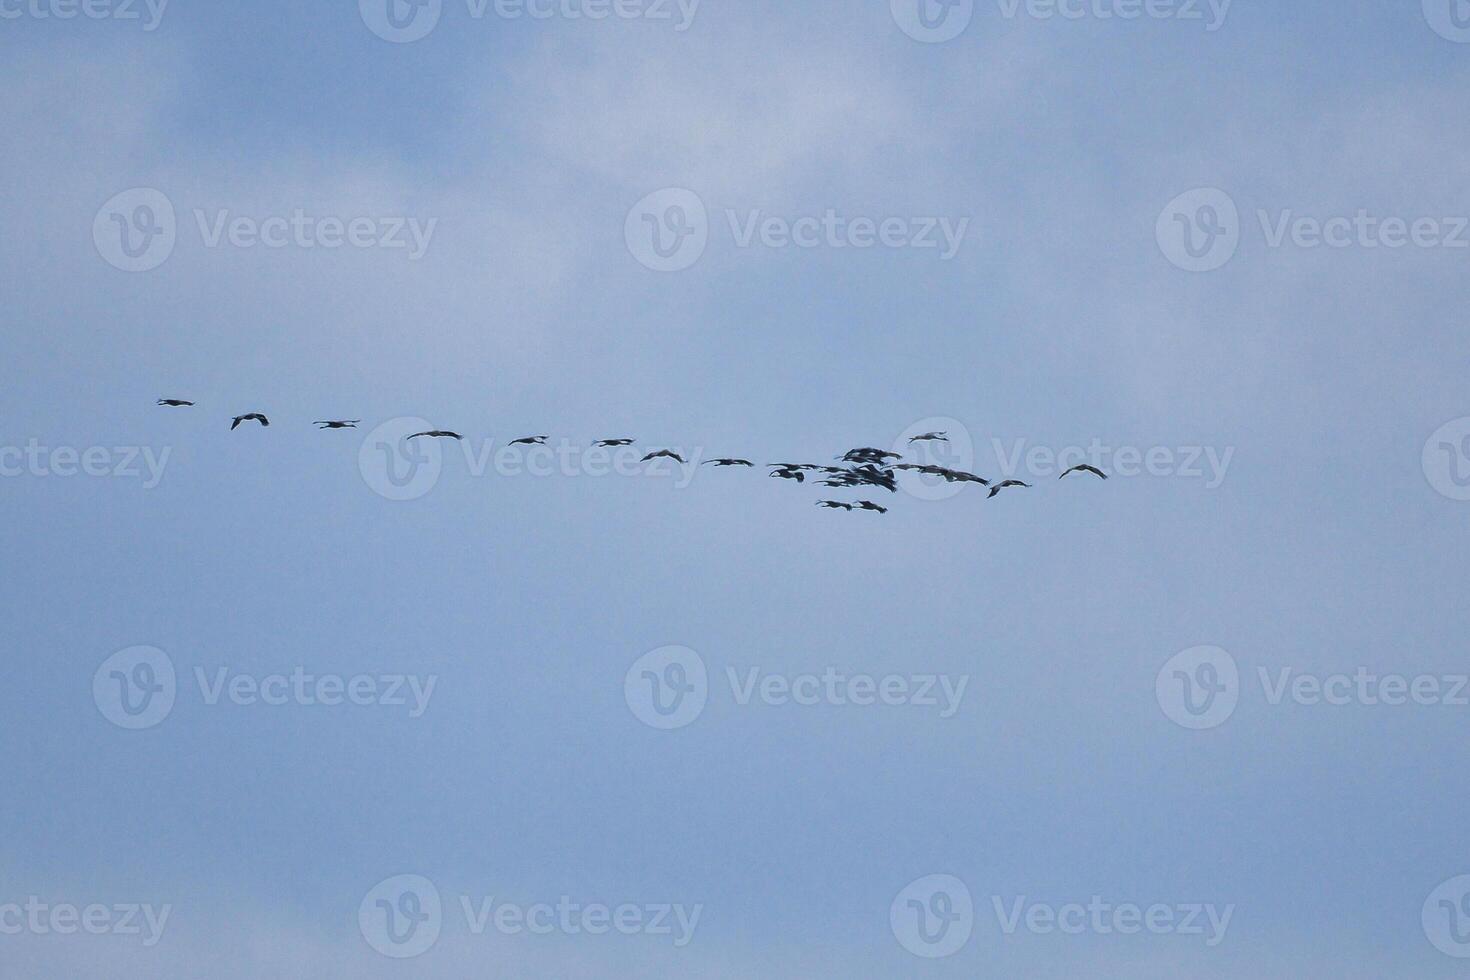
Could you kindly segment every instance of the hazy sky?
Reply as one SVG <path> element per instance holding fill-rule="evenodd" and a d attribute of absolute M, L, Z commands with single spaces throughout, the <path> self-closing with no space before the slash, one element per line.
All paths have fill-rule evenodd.
<path fill-rule="evenodd" d="M 1470 5 L 1460 0 L 1215 0 L 804 0 L 392 0 L 234 3 L 0 0 L 0 260 L 5 264 L 0 439 L 7 654 L 0 662 L 0 975 L 20 977 L 1452 977 L 1470 948 L 1470 853 L 1463 816 L 1470 434 L 1465 313 L 1470 295 Z M 998 495 L 921 483 L 859 495 L 705 466 L 643 473 L 635 452 L 589 454 L 591 440 L 624 436 L 700 459 L 823 462 L 854 446 L 894 447 L 931 428 L 950 433 L 946 464 L 1034 484 Z M 825 498 L 881 502 L 888 514 L 818 511 Z M 508 440 L 543 433 L 546 453 L 500 455 Z M 421 427 L 457 430 L 462 443 L 402 442 Z M 1058 479 L 1057 455 L 1113 474 Z M 316 431 L 317 419 L 362 419 L 358 430 Z"/>

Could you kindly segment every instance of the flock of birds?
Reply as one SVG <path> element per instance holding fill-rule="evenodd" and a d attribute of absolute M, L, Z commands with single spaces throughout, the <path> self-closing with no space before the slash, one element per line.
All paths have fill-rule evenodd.
<path fill-rule="evenodd" d="M 900 453 L 865 447 L 851 450 L 836 459 L 844 465 L 826 465 L 801 463 L 771 463 L 769 477 L 805 483 L 810 473 L 817 486 L 839 489 L 878 488 L 894 494 L 898 489 L 896 472 L 913 472 L 940 478 L 949 483 L 972 483 L 989 489 L 988 500 L 1006 490 L 1033 486 L 1018 479 L 1008 479 L 995 483 L 974 474 L 931 464 L 904 463 Z M 832 510 L 888 513 L 888 508 L 868 500 L 849 502 L 822 499 L 815 506 Z M 462 441 L 464 436 L 451 430 L 430 430 L 409 435 L 408 440 L 426 438 Z M 250 421 L 266 428 L 271 424 L 267 416 L 258 411 L 233 417 L 231 431 Z M 909 438 L 909 445 L 948 443 L 947 432 L 927 432 Z M 679 453 L 668 448 L 646 454 L 640 462 L 668 459 L 686 466 L 688 461 Z M 318 420 L 312 423 L 322 430 L 356 429 L 362 420 Z M 755 468 L 751 460 L 731 457 L 708 460 L 701 464 L 724 468 L 734 467 Z M 1081 473 L 1107 480 L 1108 476 L 1094 465 L 1080 464 L 1067 469 L 1058 479 Z M 635 445 L 633 438 L 600 439 L 593 444 L 596 448 L 623 448 Z M 515 439 L 508 446 L 545 446 L 550 438 L 546 434 Z M 174 408 L 195 407 L 195 402 L 174 398 L 159 398 L 158 406 Z"/>

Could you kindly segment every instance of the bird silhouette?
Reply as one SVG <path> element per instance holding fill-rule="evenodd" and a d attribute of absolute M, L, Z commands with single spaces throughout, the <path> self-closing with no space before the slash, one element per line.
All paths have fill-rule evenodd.
<path fill-rule="evenodd" d="M 949 469 L 938 465 L 899 464 L 893 468 L 901 471 L 918 472 L 928 475 L 941 477 L 950 483 L 961 482 L 969 482 L 989 486 L 989 481 L 973 474 Z"/>
<path fill-rule="evenodd" d="M 892 470 L 869 464 L 865 464 L 844 470 L 838 470 L 826 480 L 820 481 L 819 485 L 837 488 L 848 488 L 860 486 L 876 486 L 891 492 L 896 492 L 897 484 Z"/>
<path fill-rule="evenodd" d="M 459 441 L 463 439 L 463 436 L 455 432 L 443 430 L 432 430 L 413 434 L 408 437 L 409 440 L 423 437 L 436 438 L 445 438 Z"/>
<path fill-rule="evenodd" d="M 515 446 L 524 445 L 528 446 L 535 445 L 539 446 L 545 444 L 549 437 L 543 435 L 523 438 L 510 442 L 508 446 Z"/>
<path fill-rule="evenodd" d="M 799 469 L 780 468 L 775 470 L 769 474 L 770 477 L 791 480 L 800 483 L 804 483 L 805 478 L 805 474 Z"/>
<path fill-rule="evenodd" d="M 1015 487 L 1030 488 L 1031 485 L 1018 480 L 1008 480 L 996 485 L 991 489 L 987 499 L 993 498 L 1003 490 L 1008 488 Z"/>
<path fill-rule="evenodd" d="M 1064 472 L 1058 479 L 1064 479 L 1073 473 L 1083 472 L 1092 474 L 1104 480 L 1110 479 L 1106 474 L 1099 469 L 1089 464 L 1082 464 L 1073 467 Z"/>
<path fill-rule="evenodd" d="M 243 422 L 250 421 L 258 422 L 262 427 L 267 427 L 271 424 L 265 415 L 258 413 L 252 413 L 234 417 L 231 427 L 231 431 L 240 426 Z"/>
<path fill-rule="evenodd" d="M 162 398 L 157 400 L 157 405 L 169 407 L 192 407 L 195 403 L 191 401 L 179 399 L 167 398 Z"/>
<path fill-rule="evenodd" d="M 855 506 L 854 504 L 828 500 L 818 501 L 816 506 L 826 509 L 839 509 L 851 512 Z"/>
<path fill-rule="evenodd" d="M 362 420 L 332 420 L 328 421 L 317 421 L 313 423 L 322 429 L 347 429 L 356 428 L 358 423 Z"/>
<path fill-rule="evenodd" d="M 913 437 L 908 440 L 910 444 L 918 442 L 949 442 L 947 432 L 928 432 Z"/>
<path fill-rule="evenodd" d="M 607 439 L 598 441 L 594 443 L 594 448 L 613 448 L 624 447 L 633 445 L 636 440 L 629 438 L 627 439 Z"/>
<path fill-rule="evenodd" d="M 656 459 L 663 458 L 671 459 L 681 464 L 686 463 L 686 460 L 676 452 L 669 450 L 661 450 L 656 452 L 652 452 L 646 455 L 640 462 L 648 462 Z"/>
<path fill-rule="evenodd" d="M 753 463 L 747 460 L 734 458 L 720 458 L 706 461 L 703 465 L 713 465 L 717 467 L 754 467 Z"/>
<path fill-rule="evenodd" d="M 888 513 L 888 508 L 879 505 L 870 501 L 860 501 L 855 505 L 865 511 L 871 511 L 883 514 Z"/>
<path fill-rule="evenodd" d="M 853 449 L 838 458 L 849 463 L 882 464 L 890 460 L 897 460 L 903 458 L 900 454 L 873 448 L 866 448 Z"/>

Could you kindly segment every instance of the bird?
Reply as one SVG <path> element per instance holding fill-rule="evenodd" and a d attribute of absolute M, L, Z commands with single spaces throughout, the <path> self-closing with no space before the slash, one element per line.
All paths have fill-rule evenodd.
<path fill-rule="evenodd" d="M 873 511 L 882 514 L 887 514 L 888 508 L 869 501 L 859 501 L 856 506 L 866 511 Z"/>
<path fill-rule="evenodd" d="M 704 465 L 713 465 L 717 467 L 754 467 L 753 463 L 747 460 L 732 458 L 722 458 L 705 461 Z"/>
<path fill-rule="evenodd" d="M 549 437 L 545 435 L 522 438 L 511 442 L 508 446 L 513 446 L 524 445 L 528 446 L 535 445 L 540 446 L 545 444 Z"/>
<path fill-rule="evenodd" d="M 805 475 L 800 469 L 777 469 L 769 474 L 769 477 L 793 480 L 799 483 L 804 483 Z"/>
<path fill-rule="evenodd" d="M 928 475 L 941 477 L 950 483 L 961 482 L 977 483 L 988 486 L 989 481 L 970 473 L 948 469 L 944 467 L 935 465 L 899 464 L 893 468 L 901 471 L 918 472 Z"/>
<path fill-rule="evenodd" d="M 613 448 L 630 446 L 637 440 L 631 439 L 607 439 L 594 442 L 594 448 Z"/>
<path fill-rule="evenodd" d="M 826 509 L 839 509 L 851 512 L 855 505 L 846 503 L 828 500 L 818 501 L 816 506 Z"/>
<path fill-rule="evenodd" d="M 844 470 L 838 470 L 826 480 L 820 481 L 820 485 L 838 488 L 849 488 L 859 486 L 876 486 L 892 492 L 896 492 L 897 484 L 892 470 L 879 467 L 871 463 Z"/>
<path fill-rule="evenodd" d="M 663 458 L 671 459 L 681 464 L 686 463 L 686 460 L 676 452 L 669 450 L 661 450 L 656 452 L 652 452 L 645 456 L 640 462 L 648 462 L 656 459 Z"/>
<path fill-rule="evenodd" d="M 947 432 L 928 432 L 913 437 L 908 440 L 910 444 L 918 442 L 949 442 Z"/>
<path fill-rule="evenodd" d="M 157 405 L 169 407 L 191 407 L 196 404 L 192 401 L 170 398 L 162 398 L 157 400 Z"/>
<path fill-rule="evenodd" d="M 271 424 L 265 415 L 258 413 L 251 413 L 234 417 L 231 427 L 231 432 L 244 422 L 249 421 L 257 422 L 263 427 L 267 427 Z"/>
<path fill-rule="evenodd" d="M 1080 472 L 1090 473 L 1104 480 L 1110 479 L 1106 474 L 1099 469 L 1089 464 L 1082 464 L 1073 467 L 1064 472 L 1058 479 L 1064 479 L 1073 473 Z"/>
<path fill-rule="evenodd" d="M 437 438 L 445 438 L 457 440 L 463 440 L 463 436 L 455 432 L 443 430 L 435 430 L 412 434 L 407 438 L 410 440 L 422 437 Z"/>
<path fill-rule="evenodd" d="M 313 423 L 322 429 L 345 429 L 356 428 L 358 424 L 361 420 L 333 420 L 329 421 L 317 421 Z"/>
<path fill-rule="evenodd" d="M 987 499 L 993 498 L 1003 490 L 1012 487 L 1019 487 L 1030 488 L 1031 485 L 1018 480 L 1007 480 L 992 487 Z"/>
<path fill-rule="evenodd" d="M 844 455 L 837 458 L 850 463 L 873 463 L 882 464 L 889 460 L 897 460 L 903 458 L 900 454 L 873 448 L 858 448 L 850 451 Z"/>

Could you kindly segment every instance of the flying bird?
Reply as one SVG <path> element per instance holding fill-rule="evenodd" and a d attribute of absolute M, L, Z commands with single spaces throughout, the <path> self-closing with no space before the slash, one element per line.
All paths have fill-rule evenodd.
<path fill-rule="evenodd" d="M 703 465 L 713 465 L 717 467 L 754 467 L 753 463 L 747 460 L 732 458 L 720 458 L 706 461 Z"/>
<path fill-rule="evenodd" d="M 903 458 L 900 454 L 873 448 L 858 448 L 850 451 L 844 455 L 837 458 L 850 463 L 881 464 L 885 463 L 889 460 L 897 460 Z"/>
<path fill-rule="evenodd" d="M 941 477 L 950 483 L 961 482 L 977 483 L 988 487 L 989 481 L 970 473 L 949 469 L 936 465 L 899 464 L 893 468 L 901 471 L 918 472 L 928 475 Z"/>
<path fill-rule="evenodd" d="M 630 446 L 636 441 L 633 439 L 606 439 L 594 443 L 594 448 L 613 448 Z"/>
<path fill-rule="evenodd" d="M 191 401 L 179 399 L 167 398 L 162 398 L 157 400 L 157 405 L 169 407 L 192 407 L 195 403 Z"/>
<path fill-rule="evenodd" d="M 252 413 L 234 417 L 231 427 L 231 432 L 244 422 L 249 421 L 257 422 L 263 427 L 267 427 L 271 424 L 265 415 L 258 413 Z"/>
<path fill-rule="evenodd" d="M 804 483 L 805 475 L 800 469 L 788 469 L 784 468 L 775 470 L 769 474 L 769 477 L 793 480 L 799 483 Z"/>
<path fill-rule="evenodd" d="M 817 502 L 816 506 L 826 509 L 839 509 L 851 512 L 855 505 L 847 503 L 827 500 Z"/>
<path fill-rule="evenodd" d="M 463 440 L 463 436 L 455 432 L 443 430 L 435 430 L 412 434 L 407 438 L 410 440 L 422 437 L 437 438 L 446 438 L 459 441 Z"/>
<path fill-rule="evenodd" d="M 516 446 L 521 445 L 532 446 L 530 445 L 544 446 L 549 437 L 543 435 L 523 438 L 511 442 L 508 446 Z"/>
<path fill-rule="evenodd" d="M 949 442 L 947 432 L 929 432 L 924 434 L 916 435 L 908 440 L 910 444 L 918 442 Z"/>
<path fill-rule="evenodd" d="M 656 452 L 652 452 L 645 456 L 640 462 L 648 462 L 656 459 L 663 458 L 671 459 L 681 464 L 685 464 L 686 460 L 676 452 L 669 450 L 661 450 Z"/>
<path fill-rule="evenodd" d="M 317 421 L 313 423 L 322 429 L 345 429 L 356 428 L 358 424 L 361 420 L 332 420 L 328 421 Z"/>
<path fill-rule="evenodd" d="M 991 489 L 987 499 L 993 498 L 1003 490 L 1012 487 L 1017 487 L 1030 488 L 1031 485 L 1018 480 L 1008 480 L 996 485 Z"/>
<path fill-rule="evenodd" d="M 884 514 L 888 513 L 888 508 L 869 501 L 859 501 L 856 506 L 866 511 L 871 511 Z"/>
<path fill-rule="evenodd" d="M 1064 479 L 1073 473 L 1083 472 L 1092 474 L 1104 480 L 1110 479 L 1106 474 L 1099 469 L 1091 465 L 1085 464 L 1072 467 L 1062 474 L 1058 479 Z"/>
<path fill-rule="evenodd" d="M 860 486 L 876 486 L 892 492 L 896 492 L 897 484 L 892 470 L 883 468 L 872 464 L 865 464 L 844 470 L 838 470 L 826 480 L 820 481 L 820 485 L 838 488 L 848 488 Z"/>

